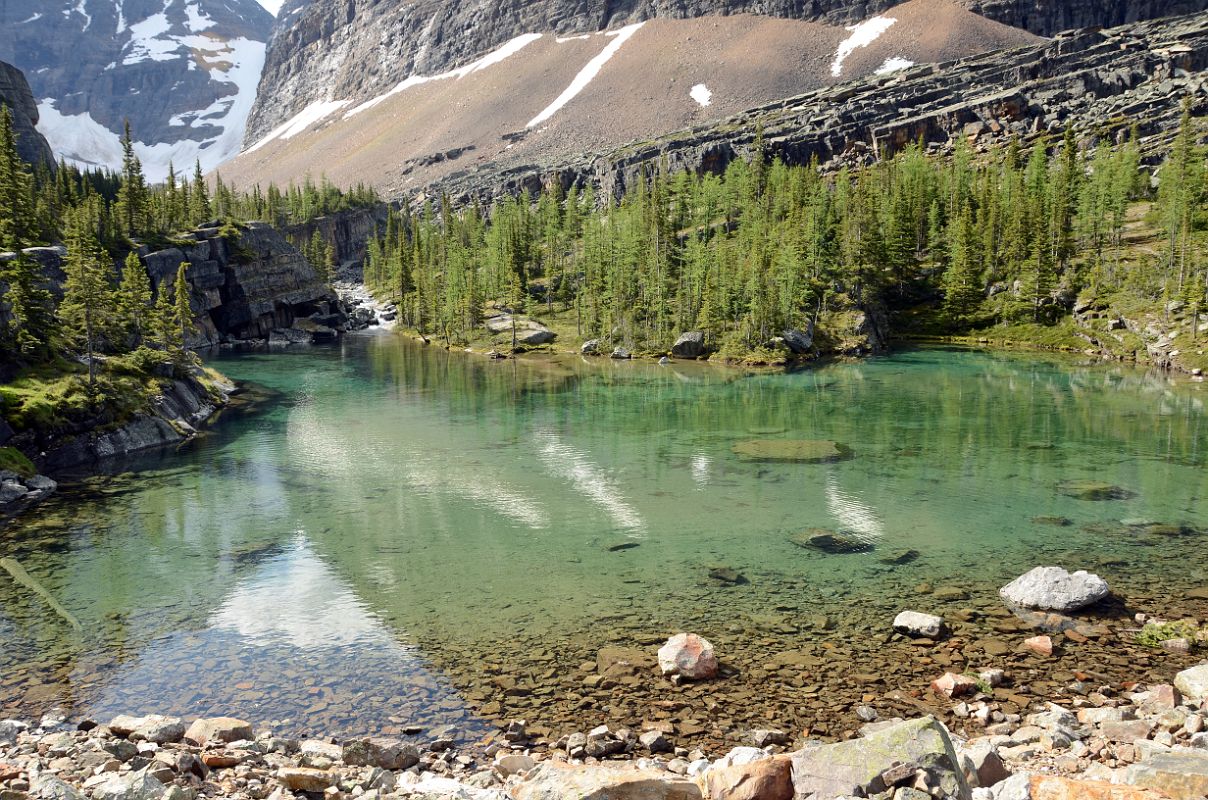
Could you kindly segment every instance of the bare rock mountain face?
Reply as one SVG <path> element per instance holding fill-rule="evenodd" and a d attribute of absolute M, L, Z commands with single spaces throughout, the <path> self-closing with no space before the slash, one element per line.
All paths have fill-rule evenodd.
<path fill-rule="evenodd" d="M 747 14 L 841 26 L 857 24 L 894 6 L 901 0 L 614 0 L 607 2 L 580 0 L 290 0 L 283 9 L 269 46 L 258 100 L 248 126 L 247 145 L 254 143 L 316 101 L 366 100 L 411 77 L 441 74 L 492 51 L 519 36 L 543 32 L 565 37 L 618 29 L 650 19 L 690 19 Z M 1047 37 L 1070 28 L 1117 25 L 1143 19 L 1194 12 L 1208 8 L 1208 0 L 960 0 L 952 4 L 1008 26 Z"/>
<path fill-rule="evenodd" d="M 421 66 L 396 68 L 400 54 L 384 56 L 382 70 L 373 71 L 378 49 L 408 49 L 419 40 L 393 38 L 394 17 L 376 18 L 381 29 L 345 40 L 333 33 L 317 62 L 305 68 L 306 78 L 293 82 L 302 107 L 258 137 L 222 172 L 244 187 L 254 182 L 283 184 L 307 172 L 323 172 L 339 186 L 367 182 L 392 199 L 412 195 L 444 176 L 494 166 L 550 163 L 573 153 L 605 153 L 630 143 L 648 141 L 673 131 L 710 125 L 751 108 L 872 75 L 891 74 L 913 66 L 1043 43 L 1042 37 L 985 18 L 946 0 L 909 0 L 848 27 L 748 13 L 684 18 L 659 18 L 612 27 L 628 18 L 607 17 L 604 31 L 592 30 L 602 19 L 581 20 L 589 32 L 556 32 L 572 22 L 547 21 L 556 28 L 522 33 L 469 62 L 444 70 L 446 56 L 435 55 L 447 45 L 461 48 L 463 41 L 448 32 L 412 53 Z M 262 111 L 271 102 L 289 103 L 290 90 L 276 86 L 267 72 L 259 92 Z M 303 28 L 314 20 L 310 6 L 294 17 Z M 278 32 L 270 47 L 279 48 L 282 33 Z M 383 37 L 370 47 L 370 35 Z"/>
<path fill-rule="evenodd" d="M 238 151 L 255 94 L 274 18 L 254 0 L 5 0 L 0 6 L 0 58 L 23 70 L 30 83 L 39 113 L 38 127 L 58 155 L 83 165 L 114 166 L 121 163 L 119 139 L 125 120 L 130 120 L 137 143 L 136 150 L 152 180 L 164 177 L 170 160 L 179 170 L 191 168 L 195 158 L 210 169 Z"/>
<path fill-rule="evenodd" d="M 25 77 L 18 68 L 0 61 L 0 103 L 9 107 L 17 139 L 18 152 L 25 161 L 32 164 L 40 162 L 53 163 L 54 157 L 49 145 L 36 128 L 39 117 L 36 102 Z"/>

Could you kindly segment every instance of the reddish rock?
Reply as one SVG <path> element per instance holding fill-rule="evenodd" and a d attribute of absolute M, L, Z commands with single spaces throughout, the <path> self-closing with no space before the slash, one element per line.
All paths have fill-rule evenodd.
<path fill-rule="evenodd" d="M 785 757 L 774 757 L 720 769 L 708 770 L 703 781 L 706 796 L 713 800 L 792 800 L 794 793 L 790 758 Z"/>
<path fill-rule="evenodd" d="M 670 638 L 658 652 L 659 667 L 664 675 L 671 675 L 693 680 L 703 680 L 715 677 L 718 670 L 718 664 L 712 644 L 696 634 L 688 633 L 680 633 Z"/>
<path fill-rule="evenodd" d="M 241 761 L 240 757 L 234 753 L 223 751 L 213 751 L 202 754 L 202 762 L 209 768 L 214 769 L 221 769 L 236 767 Z"/>
<path fill-rule="evenodd" d="M 197 719 L 190 725 L 184 735 L 185 740 L 199 746 L 204 746 L 210 743 L 229 743 L 242 740 L 250 740 L 254 738 L 253 730 L 251 724 L 242 720 L 224 717 Z"/>
<path fill-rule="evenodd" d="M 0 762 L 0 781 L 8 781 L 18 778 L 21 773 L 21 769 L 16 766 Z"/>
<path fill-rule="evenodd" d="M 955 673 L 949 672 L 932 682 L 931 687 L 934 692 L 950 698 L 968 696 L 977 693 L 977 683 L 973 678 Z"/>
<path fill-rule="evenodd" d="M 1150 693 L 1150 702 L 1158 707 L 1172 709 L 1180 705 L 1182 701 L 1180 693 L 1174 686 L 1167 684 L 1162 684 L 1152 687 Z"/>
<path fill-rule="evenodd" d="M 1158 791 L 1125 785 L 1120 785 L 1099 781 L 1084 781 L 1046 775 L 1033 775 L 1030 782 L 1030 800 L 1166 800 L 1167 796 Z"/>
<path fill-rule="evenodd" d="M 1028 639 L 1024 641 L 1023 646 L 1027 649 L 1039 655 L 1047 657 L 1052 655 L 1053 651 L 1053 643 L 1051 637 L 1047 635 L 1040 635 Z"/>
<path fill-rule="evenodd" d="M 292 791 L 315 792 L 324 792 L 328 787 L 335 786 L 338 780 L 338 774 L 317 769 L 297 767 L 283 767 L 278 772 L 277 776 L 281 783 Z"/>

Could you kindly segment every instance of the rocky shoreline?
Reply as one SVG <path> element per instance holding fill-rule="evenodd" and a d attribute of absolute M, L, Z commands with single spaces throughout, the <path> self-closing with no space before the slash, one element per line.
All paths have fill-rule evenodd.
<path fill-rule="evenodd" d="M 261 799 L 414 797 L 471 800 L 551 800 L 570 797 L 621 800 L 775 800 L 874 797 L 883 800 L 1063 800 L 1068 797 L 1113 800 L 1192 800 L 1208 795 L 1208 662 L 1169 673 L 1169 682 L 1106 681 L 1093 673 L 1073 674 L 1066 690 L 1020 702 L 1016 693 L 1025 674 L 1012 667 L 950 666 L 925 689 L 964 730 L 949 729 L 934 713 L 911 718 L 883 715 L 869 703 L 855 709 L 860 726 L 827 743 L 807 729 L 753 728 L 710 751 L 675 744 L 686 731 L 653 715 L 642 725 L 598 724 L 558 736 L 518 719 L 499 720 L 497 731 L 478 737 L 454 727 L 409 726 L 346 739 L 289 739 L 231 717 L 186 720 L 162 715 L 119 716 L 102 723 L 51 712 L 36 722 L 0 721 L 0 800 L 194 800 L 200 796 Z M 601 678 L 692 687 L 708 693 L 725 668 L 712 644 L 693 633 L 669 637 L 652 659 L 607 647 L 600 651 Z M 1096 574 L 1039 566 L 1001 587 L 1000 600 L 1016 613 L 1053 621 L 1106 600 L 1111 590 Z M 1197 620 L 1165 622 L 1137 617 L 1140 634 L 1171 653 L 1189 653 L 1208 642 L 1208 629 Z M 896 635 L 924 644 L 944 641 L 952 632 L 944 617 L 908 610 L 892 620 Z M 1039 633 L 1024 640 L 1019 648 L 1045 658 L 1054 654 L 1053 637 Z M 1082 636 L 1074 626 L 1063 634 L 1072 643 Z"/>
<path fill-rule="evenodd" d="M 97 425 L 91 420 L 82 422 L 77 428 L 50 432 L 25 431 L 0 437 L 0 444 L 35 453 L 33 460 L 39 471 L 55 474 L 82 469 L 107 459 L 172 445 L 180 445 L 192 439 L 226 407 L 237 388 L 234 384 L 215 379 L 197 368 L 171 380 L 144 411 L 119 424 Z M 0 471 L 0 520 L 11 518 L 28 510 L 51 495 L 58 483 L 42 474 L 24 480 L 12 472 Z"/>
<path fill-rule="evenodd" d="M 328 739 L 291 740 L 233 718 L 184 720 L 166 716 L 116 717 L 101 724 L 49 714 L 36 722 L 0 721 L 0 799 L 11 800 L 189 800 L 200 797 L 267 798 L 415 798 L 471 800 L 548 800 L 573 797 L 606 800 L 774 800 L 873 797 L 889 800 L 1063 800 L 1070 797 L 1121 800 L 1190 800 L 1208 795 L 1208 668 L 1207 664 L 1179 673 L 1173 685 L 1099 687 L 1066 707 L 1048 702 L 1027 715 L 1003 715 L 975 696 L 958 702 L 965 713 L 986 719 L 984 735 L 961 740 L 934 718 L 869 720 L 855 738 L 829 745 L 776 730 L 754 731 L 749 743 L 719 754 L 674 747 L 657 727 L 643 732 L 601 726 L 551 743 L 528 735 L 524 721 L 512 721 L 484 742 L 462 747 L 454 730 L 437 730 L 412 740 L 375 736 L 338 742 Z"/>

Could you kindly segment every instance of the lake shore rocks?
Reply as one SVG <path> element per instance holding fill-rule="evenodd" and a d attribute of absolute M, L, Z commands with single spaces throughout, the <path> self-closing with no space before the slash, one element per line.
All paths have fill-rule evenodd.
<path fill-rule="evenodd" d="M 671 637 L 658 651 L 658 661 L 660 669 L 664 675 L 689 680 L 706 680 L 717 676 L 718 663 L 713 646 L 709 641 L 693 633 L 680 633 Z"/>
<path fill-rule="evenodd" d="M 1000 589 L 1000 595 L 1010 606 L 1064 612 L 1075 611 L 1105 598 L 1110 592 L 1108 584 L 1097 575 L 1081 570 L 1071 573 L 1060 567 L 1039 566 L 1024 574 Z"/>
<path fill-rule="evenodd" d="M 713 759 L 703 751 L 675 747 L 660 730 L 636 731 L 602 726 L 552 742 L 529 736 L 524 723 L 515 720 L 472 750 L 374 735 L 345 741 L 285 739 L 227 717 L 185 722 L 165 715 L 118 716 L 108 726 L 85 720 L 73 725 L 49 716 L 39 724 L 0 720 L 0 794 L 7 800 L 196 800 L 221 797 L 242 800 L 289 800 L 322 796 L 326 800 L 561 800 L 573 797 L 600 800 L 835 800 L 847 797 L 907 800 L 1195 800 L 1208 792 L 1208 704 L 1184 698 L 1167 683 L 1117 693 L 1106 686 L 1076 697 L 1070 705 L 1037 704 L 1032 712 L 985 716 L 982 734 L 962 739 L 934 716 L 869 722 L 848 739 L 828 744 L 783 734 L 756 737 L 763 747 L 738 746 Z M 976 687 L 976 699 L 955 698 L 958 714 L 973 716 L 999 703 Z M 604 655 L 605 670 L 624 661 L 617 652 Z"/>
<path fill-rule="evenodd" d="M 897 632 L 914 637 L 936 639 L 940 638 L 946 634 L 947 628 L 942 617 L 924 613 L 906 610 L 897 615 L 893 621 L 892 626 Z"/>

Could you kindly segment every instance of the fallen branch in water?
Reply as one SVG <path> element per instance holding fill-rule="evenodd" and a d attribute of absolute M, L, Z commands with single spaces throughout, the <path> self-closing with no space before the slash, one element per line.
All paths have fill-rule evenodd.
<path fill-rule="evenodd" d="M 0 558 L 0 565 L 19 583 L 41 597 L 52 609 L 77 630 L 83 629 L 80 622 L 55 599 L 53 595 L 31 576 L 26 571 L 17 561 L 11 558 Z"/>

